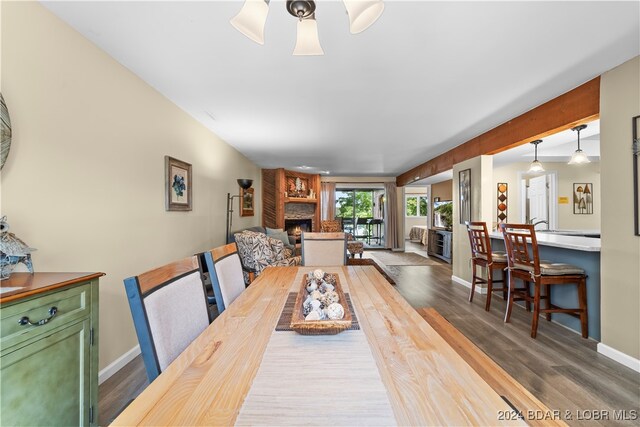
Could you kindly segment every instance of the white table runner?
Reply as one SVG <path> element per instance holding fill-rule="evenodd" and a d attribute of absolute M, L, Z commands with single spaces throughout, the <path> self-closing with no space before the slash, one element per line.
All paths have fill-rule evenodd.
<path fill-rule="evenodd" d="M 396 421 L 384 386 L 364 333 L 359 331 L 346 331 L 336 335 L 303 336 L 293 332 L 274 332 L 270 339 L 261 364 L 236 421 L 236 425 L 322 425 L 326 426 L 383 425 L 395 425 Z M 323 356 L 329 354 L 330 358 Z"/>

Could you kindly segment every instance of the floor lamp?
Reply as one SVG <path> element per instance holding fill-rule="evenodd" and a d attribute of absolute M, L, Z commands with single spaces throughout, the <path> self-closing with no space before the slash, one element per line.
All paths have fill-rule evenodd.
<path fill-rule="evenodd" d="M 227 206 L 226 229 L 226 244 L 230 243 L 231 239 L 230 232 L 232 224 L 233 204 L 233 198 L 240 198 L 240 194 L 231 196 L 231 193 L 227 193 Z M 249 179 L 238 179 L 237 182 L 242 189 L 245 190 L 249 189 L 252 185 L 253 180 Z"/>

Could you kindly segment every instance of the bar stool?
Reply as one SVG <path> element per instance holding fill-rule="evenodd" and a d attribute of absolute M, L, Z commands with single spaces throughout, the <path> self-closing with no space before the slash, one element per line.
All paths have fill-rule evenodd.
<path fill-rule="evenodd" d="M 487 226 L 485 222 L 465 222 L 467 229 L 471 247 L 472 259 L 471 257 L 473 275 L 471 289 L 469 297 L 469 302 L 473 301 L 476 283 L 487 284 L 487 295 L 485 308 L 486 312 L 490 310 L 491 299 L 493 291 L 501 291 L 505 300 L 507 299 L 508 284 L 505 271 L 507 267 L 507 260 L 505 252 L 492 252 Z M 485 279 L 477 275 L 477 266 L 486 268 L 487 272 L 487 278 Z M 493 270 L 502 270 L 502 280 L 493 280 Z M 503 287 L 497 288 L 493 287 L 493 283 L 504 283 Z"/>
<path fill-rule="evenodd" d="M 531 331 L 531 337 L 536 338 L 539 314 L 544 313 L 547 321 L 551 321 L 551 313 L 564 313 L 580 318 L 582 338 L 588 338 L 588 323 L 586 289 L 586 276 L 583 269 L 569 264 L 540 260 L 535 230 L 533 225 L 525 224 L 500 224 L 500 228 L 503 234 L 507 251 L 507 255 L 509 275 L 509 298 L 504 322 L 509 322 L 514 301 L 524 300 L 527 305 L 533 300 L 533 315 Z M 561 308 L 551 303 L 550 285 L 576 284 L 578 292 L 578 302 L 579 308 Z M 516 278 L 522 280 L 526 287 L 517 289 L 514 284 Z M 534 297 L 529 294 L 529 282 L 534 283 Z M 540 309 L 540 300 L 545 300 L 545 307 Z M 541 294 L 544 287 L 544 295 Z"/>

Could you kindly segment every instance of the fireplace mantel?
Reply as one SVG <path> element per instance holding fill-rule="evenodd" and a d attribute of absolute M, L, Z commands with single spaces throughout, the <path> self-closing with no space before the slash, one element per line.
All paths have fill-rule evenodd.
<path fill-rule="evenodd" d="M 285 219 L 310 219 L 312 223 L 312 231 L 316 232 L 320 230 L 320 205 L 319 201 L 320 185 L 320 174 L 307 174 L 300 172 L 280 169 L 262 169 L 262 199 L 263 203 L 262 216 L 262 226 L 272 228 L 285 228 Z M 300 180 L 304 187 L 303 197 L 292 197 L 291 192 L 298 192 L 295 188 L 296 177 Z M 310 192 L 316 197 L 309 198 Z"/>

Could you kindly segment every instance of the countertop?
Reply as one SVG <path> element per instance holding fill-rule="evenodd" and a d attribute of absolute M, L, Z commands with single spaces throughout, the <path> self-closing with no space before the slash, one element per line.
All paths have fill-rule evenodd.
<path fill-rule="evenodd" d="M 536 236 L 538 244 L 544 246 L 549 246 L 562 248 L 590 252 L 600 252 L 601 248 L 601 242 L 600 238 L 596 238 L 588 237 L 563 235 L 555 233 L 537 232 Z M 503 236 L 501 232 L 493 231 L 489 233 L 491 238 L 503 240 Z M 583 234 L 585 230 L 571 230 L 577 234 Z M 588 235 L 592 233 L 584 233 Z"/>
<path fill-rule="evenodd" d="M 5 303 L 36 294 L 90 280 L 103 276 L 104 273 L 33 273 L 35 274 L 27 273 L 17 272 L 12 274 L 9 278 L 1 281 L 0 286 L 3 290 L 0 294 L 0 304 Z"/>

